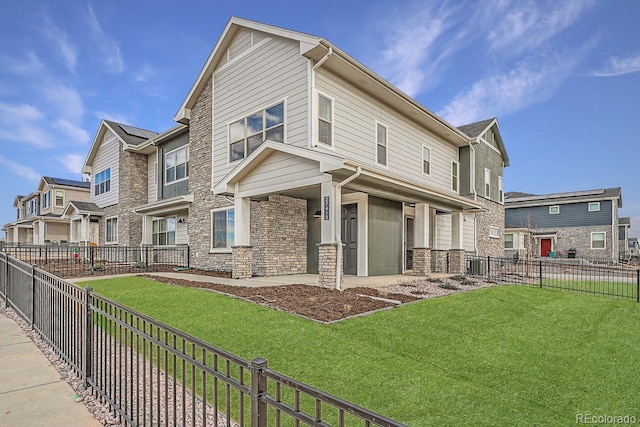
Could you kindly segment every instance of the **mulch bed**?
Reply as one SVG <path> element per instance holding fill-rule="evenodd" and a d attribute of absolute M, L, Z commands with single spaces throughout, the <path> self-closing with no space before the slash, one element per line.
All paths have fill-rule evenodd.
<path fill-rule="evenodd" d="M 343 291 L 307 285 L 295 285 L 260 287 L 231 286 L 209 282 L 199 282 L 182 279 L 175 279 L 152 275 L 143 275 L 143 276 L 159 282 L 180 286 L 209 289 L 238 297 L 279 310 L 293 313 L 322 322 L 330 322 L 365 313 L 398 305 L 392 302 L 370 298 L 374 297 L 400 301 L 404 303 L 417 300 L 422 298 L 402 294 L 386 293 L 370 288 L 354 288 Z"/>

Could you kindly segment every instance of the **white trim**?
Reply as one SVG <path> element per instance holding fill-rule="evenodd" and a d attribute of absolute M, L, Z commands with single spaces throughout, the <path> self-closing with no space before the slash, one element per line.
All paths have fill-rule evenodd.
<path fill-rule="evenodd" d="M 118 239 L 119 235 L 118 230 L 118 217 L 117 215 L 105 218 L 105 244 L 109 244 L 110 245 L 114 244 L 117 245 L 118 243 Z M 107 240 L 108 238 L 108 225 L 107 225 L 110 220 L 114 220 L 115 218 L 115 228 L 116 240 L 112 241 Z"/>
<path fill-rule="evenodd" d="M 422 145 L 422 161 L 421 170 L 423 175 L 426 176 L 431 177 L 432 164 L 431 157 L 431 148 L 423 144 Z M 425 149 L 428 151 L 429 157 L 428 161 L 429 165 L 429 171 L 427 174 L 424 170 L 425 154 Z"/>
<path fill-rule="evenodd" d="M 357 276 L 368 276 L 368 197 L 367 193 L 358 192 L 358 193 L 341 194 L 341 205 L 356 204 L 357 206 L 358 238 L 357 259 Z"/>
<path fill-rule="evenodd" d="M 151 243 L 153 246 L 170 247 L 176 247 L 177 226 L 178 222 L 177 215 L 171 215 L 169 216 L 160 217 L 156 216 L 151 216 Z M 154 234 L 153 227 L 153 222 L 165 220 L 173 218 L 175 222 L 174 223 L 174 231 L 173 229 L 174 237 L 174 244 L 167 244 L 153 243 L 153 238 Z M 165 235 L 169 233 L 167 229 L 164 233 Z M 158 234 L 160 233 L 155 233 Z"/>
<path fill-rule="evenodd" d="M 229 206 L 225 207 L 215 208 L 210 209 L 210 219 L 209 223 L 210 235 L 210 244 L 209 253 L 231 253 L 235 242 L 229 242 L 229 218 L 227 213 L 227 247 L 223 248 L 214 248 L 213 241 L 214 237 L 213 220 L 213 215 L 218 212 L 225 211 L 234 211 L 234 206 Z M 235 233 L 235 227 L 232 227 L 233 232 Z M 234 222 L 235 220 L 235 211 L 234 213 Z"/>
<path fill-rule="evenodd" d="M 503 244 L 504 249 L 518 249 L 516 248 L 515 247 L 515 233 L 504 233 L 503 237 L 503 241 L 504 245 Z M 506 244 L 506 238 L 507 236 L 511 236 L 511 247 L 507 247 Z"/>
<path fill-rule="evenodd" d="M 66 193 L 65 190 L 63 190 L 55 189 L 54 196 L 55 194 L 55 199 L 52 206 L 56 207 L 57 208 L 64 208 L 65 206 Z M 57 193 L 60 192 L 62 193 L 62 204 L 60 205 L 58 205 L 57 200 Z"/>
<path fill-rule="evenodd" d="M 504 195 L 503 182 L 503 178 L 502 176 L 498 176 L 498 194 L 499 202 L 503 204 L 504 204 Z"/>
<path fill-rule="evenodd" d="M 558 215 L 560 212 L 560 206 L 558 205 L 552 205 L 548 207 L 548 213 L 551 215 Z M 553 208 L 557 208 L 557 212 L 553 212 Z"/>
<path fill-rule="evenodd" d="M 185 144 L 163 154 L 163 186 L 171 185 L 179 182 L 184 181 L 189 179 L 189 170 L 188 166 L 190 158 L 189 157 L 189 144 Z M 166 158 L 167 156 L 182 149 L 186 150 L 185 156 L 186 160 L 184 164 L 185 166 L 185 178 L 175 179 L 171 182 L 167 182 L 166 171 L 167 173 Z M 177 170 L 178 163 L 173 168 Z"/>
<path fill-rule="evenodd" d="M 590 249 L 593 250 L 605 250 L 607 245 L 606 244 L 606 231 L 598 231 L 596 232 L 591 232 L 590 235 Z M 604 234 L 602 242 L 603 240 L 604 245 L 602 248 L 596 247 L 593 246 L 594 239 L 593 238 L 594 234 Z"/>
<path fill-rule="evenodd" d="M 502 154 L 500 150 L 487 141 L 484 137 L 480 137 L 479 140 L 482 142 L 497 153 L 501 155 L 502 157 Z M 485 131 L 485 133 L 483 135 L 487 133 Z"/>
<path fill-rule="evenodd" d="M 374 136 L 375 163 L 377 166 L 381 166 L 387 169 L 389 168 L 389 126 L 375 119 Z M 385 136 L 386 138 L 384 148 L 385 146 L 385 163 L 380 163 L 378 157 L 378 146 L 381 145 L 378 140 L 378 127 L 381 126 L 385 128 Z"/>
<path fill-rule="evenodd" d="M 322 91 L 314 90 L 314 98 L 313 102 L 316 107 L 314 112 L 313 125 L 313 147 L 320 147 L 328 149 L 335 149 L 335 99 Z M 319 141 L 319 123 L 320 119 L 319 114 L 320 110 L 319 106 L 320 96 L 327 99 L 331 102 L 330 119 L 330 140 L 331 144 L 327 144 L 323 142 Z"/>
<path fill-rule="evenodd" d="M 496 238 L 496 239 L 500 238 L 500 231 L 499 227 L 491 226 L 489 226 L 489 238 Z M 495 230 L 495 233 L 491 233 L 494 232 Z"/>
<path fill-rule="evenodd" d="M 256 44 L 253 44 L 253 40 L 250 47 L 242 52 L 236 55 L 233 59 L 229 59 L 230 50 L 227 46 L 226 53 L 227 61 L 223 64 L 218 67 L 212 74 L 214 76 L 220 72 L 224 71 L 227 68 L 233 64 L 261 47 L 261 45 L 265 44 L 274 39 L 270 37 L 266 37 Z M 253 37 L 253 30 L 251 33 L 253 39 Z"/>
<path fill-rule="evenodd" d="M 484 184 L 483 193 L 485 198 L 490 199 L 491 197 L 491 173 L 490 169 L 486 168 L 484 168 Z"/>
<path fill-rule="evenodd" d="M 588 212 L 596 212 L 600 211 L 601 207 L 601 206 L 600 202 L 589 202 L 588 205 Z M 597 205 L 597 209 L 591 209 L 591 205 Z"/>
<path fill-rule="evenodd" d="M 458 194 L 459 194 L 460 180 L 460 166 L 459 162 L 453 159 L 451 161 L 450 175 L 451 183 L 451 190 Z M 454 181 L 453 167 L 455 163 L 456 167 L 456 177 L 455 175 L 456 180 Z"/>

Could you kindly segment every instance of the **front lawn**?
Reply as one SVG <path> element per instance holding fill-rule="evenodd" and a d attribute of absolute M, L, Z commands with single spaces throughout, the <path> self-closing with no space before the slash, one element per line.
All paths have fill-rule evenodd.
<path fill-rule="evenodd" d="M 441 425 L 575 425 L 577 415 L 630 415 L 640 419 L 640 305 L 632 302 L 519 286 L 494 287 L 427 300 L 328 326 L 319 324 L 285 313 L 202 290 L 170 286 L 142 278 L 129 277 L 81 283 L 95 287 L 95 292 L 113 299 L 249 360 L 257 356 L 265 357 L 273 369 L 412 426 Z"/>

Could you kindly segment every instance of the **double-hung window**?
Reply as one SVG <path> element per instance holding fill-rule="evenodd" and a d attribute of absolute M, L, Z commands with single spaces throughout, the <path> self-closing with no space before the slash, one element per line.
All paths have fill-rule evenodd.
<path fill-rule="evenodd" d="M 118 237 L 117 221 L 117 217 L 106 218 L 106 235 L 105 237 L 106 243 L 117 243 Z"/>
<path fill-rule="evenodd" d="M 388 136 L 388 127 L 380 123 L 376 123 L 376 164 L 387 166 Z"/>
<path fill-rule="evenodd" d="M 168 245 L 175 245 L 176 221 L 176 217 L 169 217 L 165 218 L 159 218 L 153 219 L 152 232 L 152 244 L 161 246 Z"/>
<path fill-rule="evenodd" d="M 430 176 L 431 174 L 431 149 L 425 146 L 422 146 L 422 170 L 423 174 Z"/>
<path fill-rule="evenodd" d="M 484 184 L 485 188 L 484 190 L 484 194 L 486 198 L 490 198 L 490 193 L 491 183 L 490 184 L 491 176 L 490 169 L 486 168 L 484 170 Z"/>
<path fill-rule="evenodd" d="M 456 161 L 452 160 L 451 167 L 451 187 L 453 191 L 458 192 L 459 190 L 459 163 Z"/>
<path fill-rule="evenodd" d="M 188 177 L 189 155 L 188 146 L 185 146 L 169 152 L 165 154 L 165 184 L 169 184 L 175 182 L 180 181 Z"/>
<path fill-rule="evenodd" d="M 503 183 L 503 179 L 500 175 L 498 178 L 498 185 L 499 199 L 500 203 L 504 203 L 504 198 Z"/>
<path fill-rule="evenodd" d="M 322 95 L 318 95 L 318 142 L 331 147 L 333 144 L 333 101 L 329 98 Z"/>
<path fill-rule="evenodd" d="M 221 210 L 215 210 L 211 211 L 211 234 L 212 238 L 211 245 L 211 250 L 228 250 L 234 245 L 234 212 L 233 208 L 226 208 Z"/>
<path fill-rule="evenodd" d="M 50 207 L 51 197 L 51 193 L 49 190 L 42 195 L 42 209 L 46 209 Z"/>
<path fill-rule="evenodd" d="M 591 235 L 591 249 L 603 249 L 605 248 L 606 232 L 592 232 Z"/>
<path fill-rule="evenodd" d="M 64 207 L 64 191 L 62 190 L 56 190 L 55 195 L 55 206 L 58 207 Z"/>
<path fill-rule="evenodd" d="M 512 234 L 505 234 L 504 237 L 504 248 L 507 249 L 513 249 L 514 247 L 514 235 Z"/>
<path fill-rule="evenodd" d="M 229 161 L 231 162 L 243 159 L 254 151 L 266 140 L 270 140 L 278 142 L 284 142 L 284 102 L 280 103 L 257 112 L 230 124 L 229 127 Z"/>
<path fill-rule="evenodd" d="M 107 169 L 100 172 L 95 175 L 94 195 L 97 196 L 110 191 L 110 168 Z"/>

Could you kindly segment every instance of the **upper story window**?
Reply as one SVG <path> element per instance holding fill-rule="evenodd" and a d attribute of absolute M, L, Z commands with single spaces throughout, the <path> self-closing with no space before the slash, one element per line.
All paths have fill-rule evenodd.
<path fill-rule="evenodd" d="M 166 218 L 158 218 L 153 220 L 152 231 L 152 241 L 153 245 L 158 245 L 162 246 L 167 245 L 175 245 L 176 221 L 176 217 L 170 217 Z"/>
<path fill-rule="evenodd" d="M 388 127 L 380 123 L 376 123 L 376 163 L 382 165 L 387 166 L 387 160 L 388 138 Z"/>
<path fill-rule="evenodd" d="M 17 208 L 17 220 L 20 220 L 21 218 L 21 209 L 19 208 Z"/>
<path fill-rule="evenodd" d="M 165 154 L 165 184 L 169 184 L 175 182 L 188 178 L 189 155 L 188 146 L 184 146 Z"/>
<path fill-rule="evenodd" d="M 456 192 L 460 191 L 459 190 L 459 165 L 458 161 L 452 160 L 451 169 L 451 189 Z"/>
<path fill-rule="evenodd" d="M 254 151 L 267 139 L 278 142 L 284 142 L 284 102 L 277 104 L 250 115 L 230 124 L 229 125 L 229 161 L 231 162 L 243 159 Z"/>
<path fill-rule="evenodd" d="M 37 198 L 33 198 L 27 202 L 27 214 L 33 214 L 33 215 L 37 214 Z"/>
<path fill-rule="evenodd" d="M 499 201 L 502 203 L 504 203 L 504 198 L 503 183 L 503 179 L 500 175 L 498 178 L 498 183 Z"/>
<path fill-rule="evenodd" d="M 318 95 L 318 142 L 329 146 L 333 146 L 333 100 L 323 95 Z"/>
<path fill-rule="evenodd" d="M 422 170 L 423 174 L 430 176 L 431 174 L 431 150 L 427 147 L 423 145 L 422 148 Z"/>
<path fill-rule="evenodd" d="M 490 182 L 491 178 L 491 174 L 489 169 L 485 168 L 484 171 L 484 185 L 485 189 L 484 190 L 484 194 L 486 198 L 490 198 L 490 186 L 491 188 Z"/>
<path fill-rule="evenodd" d="M 588 211 L 591 212 L 600 211 L 600 202 L 592 202 L 588 204 Z"/>
<path fill-rule="evenodd" d="M 50 191 L 48 191 L 43 194 L 42 195 L 42 208 L 45 209 L 46 209 L 50 207 L 51 196 Z"/>
<path fill-rule="evenodd" d="M 95 175 L 94 195 L 96 196 L 110 191 L 110 168 L 109 168 Z"/>
<path fill-rule="evenodd" d="M 58 207 L 64 207 L 64 191 L 62 190 L 56 190 L 55 195 L 55 206 Z"/>
<path fill-rule="evenodd" d="M 555 215 L 560 213 L 560 207 L 557 205 L 553 205 L 555 206 L 549 206 L 549 214 Z"/>

